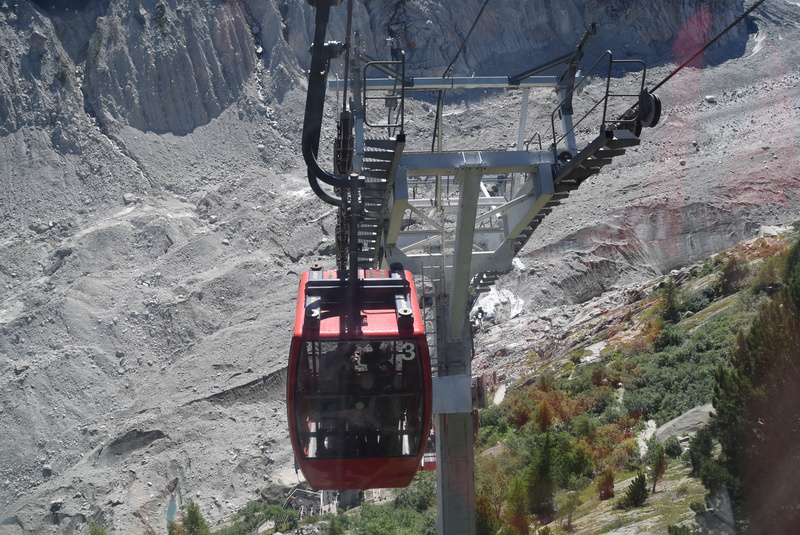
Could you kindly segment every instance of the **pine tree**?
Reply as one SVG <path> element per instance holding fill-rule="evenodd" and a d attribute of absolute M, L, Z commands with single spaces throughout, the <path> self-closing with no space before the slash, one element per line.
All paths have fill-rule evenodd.
<path fill-rule="evenodd" d="M 692 468 L 690 476 L 697 477 L 702 477 L 703 469 L 707 461 L 711 459 L 713 447 L 713 436 L 711 430 L 707 426 L 698 430 L 694 437 L 690 440 L 688 454 Z"/>
<path fill-rule="evenodd" d="M 544 398 L 537 406 L 536 411 L 534 415 L 534 419 L 540 432 L 547 432 L 552 426 L 554 418 L 554 412 L 549 402 Z"/>
<path fill-rule="evenodd" d="M 188 535 L 185 527 L 179 522 L 172 520 L 168 520 L 167 531 L 168 535 Z"/>
<path fill-rule="evenodd" d="M 210 530 L 202 514 L 198 505 L 194 502 L 190 500 L 187 506 L 186 513 L 182 520 L 183 525 L 187 528 L 188 535 L 210 535 Z"/>
<path fill-rule="evenodd" d="M 536 515 L 546 517 L 553 515 L 555 508 L 554 498 L 555 492 L 555 484 L 553 474 L 553 462 L 552 441 L 549 433 L 547 433 L 532 465 L 528 468 L 527 479 L 529 502 L 529 513 Z"/>
<path fill-rule="evenodd" d="M 656 486 L 658 479 L 662 478 L 667 468 L 667 460 L 664 448 L 661 444 L 658 444 L 653 454 L 652 467 L 652 493 L 656 493 Z"/>
<path fill-rule="evenodd" d="M 680 317 L 678 303 L 678 293 L 677 288 L 672 278 L 669 278 L 664 288 L 664 302 L 665 300 L 663 316 L 664 320 L 670 323 L 674 323 L 679 321 Z"/>
<path fill-rule="evenodd" d="M 787 286 L 760 311 L 747 334 L 740 333 L 730 366 L 718 368 L 713 400 L 716 413 L 715 420 L 722 452 L 720 463 L 727 473 L 715 477 L 725 477 L 739 526 L 752 526 L 767 532 L 789 532 L 800 525 L 800 497 L 796 491 L 796 482 L 800 477 L 800 426 L 796 417 L 800 404 L 800 325 L 800 250 L 796 243 L 789 255 L 789 280 Z"/>
<path fill-rule="evenodd" d="M 194 502 L 190 500 L 182 517 L 179 523 L 171 520 L 168 525 L 168 535 L 210 535 L 210 530 L 202 514 L 198 505 Z"/>
<path fill-rule="evenodd" d="M 648 496 L 647 483 L 645 475 L 640 472 L 633 480 L 631 484 L 627 487 L 624 495 L 619 501 L 617 505 L 618 508 L 626 509 L 643 506 L 646 501 Z"/>
<path fill-rule="evenodd" d="M 515 476 L 510 483 L 507 498 L 507 505 L 504 511 L 504 518 L 507 524 L 519 533 L 527 534 L 529 531 L 529 525 L 527 512 L 528 504 L 528 500 L 525 490 L 525 483 L 519 476 Z"/>

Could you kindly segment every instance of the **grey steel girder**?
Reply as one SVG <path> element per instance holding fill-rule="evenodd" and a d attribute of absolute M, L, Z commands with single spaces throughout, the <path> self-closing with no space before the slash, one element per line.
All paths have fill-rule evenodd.
<path fill-rule="evenodd" d="M 386 257 L 388 262 L 398 261 L 414 271 L 445 267 L 446 274 L 455 265 L 461 270 L 468 269 L 468 279 L 483 271 L 504 271 L 510 268 L 516 252 L 512 244 L 544 208 L 553 195 L 553 154 L 548 151 L 474 151 L 470 152 L 414 153 L 404 154 L 398 167 L 391 201 L 384 208 L 384 216 L 388 222 L 385 234 Z M 461 189 L 474 186 L 476 190 L 468 195 L 470 208 L 467 213 L 474 232 L 460 234 L 455 225 L 448 225 L 426 214 L 423 207 L 433 207 L 433 201 L 417 198 L 412 202 L 409 198 L 408 178 L 441 175 L 455 177 L 453 185 Z M 498 196 L 480 197 L 482 178 L 512 173 L 528 175 L 510 201 Z M 459 247 L 471 249 L 472 261 L 465 266 L 453 260 Z M 426 228 L 402 230 L 404 218 L 408 212 Z M 458 225 L 464 225 L 463 205 L 465 197 L 462 190 L 457 204 L 451 201 L 447 206 L 459 210 Z"/>
<path fill-rule="evenodd" d="M 492 77 L 450 77 L 446 78 L 436 77 L 408 77 L 409 83 L 404 85 L 404 90 L 438 90 L 461 89 L 505 89 L 510 87 L 519 88 L 555 88 L 559 82 L 559 76 L 532 76 L 517 84 L 510 84 L 508 76 L 494 76 Z M 397 80 L 388 76 L 384 78 L 367 78 L 365 86 L 367 90 L 391 90 L 398 89 L 399 84 Z M 332 79 L 328 82 L 331 89 L 342 89 L 345 85 L 343 80 Z"/>

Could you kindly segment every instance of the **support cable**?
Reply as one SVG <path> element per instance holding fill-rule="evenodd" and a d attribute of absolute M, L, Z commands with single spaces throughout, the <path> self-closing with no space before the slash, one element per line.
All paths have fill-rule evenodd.
<path fill-rule="evenodd" d="M 691 63 L 695 59 L 746 17 L 759 6 L 764 3 L 765 0 L 758 0 L 757 2 L 736 19 L 732 22 L 715 37 L 705 45 L 698 50 L 689 58 L 655 86 L 648 91 L 652 93 L 662 86 L 680 71 Z"/>
<path fill-rule="evenodd" d="M 349 73 L 352 28 L 353 8 L 353 0 L 348 0 L 347 9 L 346 34 L 345 39 L 345 46 L 344 50 L 345 54 L 344 67 L 344 81 L 342 105 L 342 112 L 347 111 L 348 107 L 347 102 L 347 96 Z"/>
<path fill-rule="evenodd" d="M 717 41 L 758 7 L 766 1 L 764 0 L 758 0 L 754 4 L 725 28 L 716 36 L 698 50 L 651 89 L 645 89 L 648 93 L 652 94 L 688 65 Z M 620 120 L 631 116 L 639 106 L 639 101 L 629 107 L 626 112 L 620 116 Z"/>
<path fill-rule="evenodd" d="M 490 0 L 485 0 L 470 29 L 464 39 L 463 39 L 460 47 L 445 71 L 442 77 L 445 78 L 450 75 L 454 67 L 455 63 L 463 50 L 465 46 L 467 41 L 471 35 L 474 30 L 484 11 L 489 1 Z"/>
<path fill-rule="evenodd" d="M 465 37 L 462 41 L 461 45 L 441 77 L 446 79 L 451 73 L 458 58 L 465 47 L 467 41 L 471 35 L 482 15 L 489 1 L 490 0 L 485 0 L 470 29 Z M 439 90 L 438 92 L 437 109 L 432 139 L 431 152 L 434 152 L 436 139 L 439 132 L 441 112 L 443 105 L 445 90 Z"/>

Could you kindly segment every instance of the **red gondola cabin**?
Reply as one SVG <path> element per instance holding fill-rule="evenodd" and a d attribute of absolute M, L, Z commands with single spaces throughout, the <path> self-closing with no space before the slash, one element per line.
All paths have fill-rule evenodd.
<path fill-rule="evenodd" d="M 411 273 L 393 265 L 393 270 L 360 270 L 357 285 L 351 288 L 338 275 L 343 272 L 312 269 L 301 277 L 287 381 L 288 420 L 295 456 L 308 483 L 316 490 L 382 488 L 407 486 L 419 468 L 430 426 L 431 400 L 430 363 L 424 328 Z"/>

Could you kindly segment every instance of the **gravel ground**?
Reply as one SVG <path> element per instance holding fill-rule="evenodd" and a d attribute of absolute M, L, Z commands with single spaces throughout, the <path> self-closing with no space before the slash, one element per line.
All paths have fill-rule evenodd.
<path fill-rule="evenodd" d="M 0 138 L 4 183 L 0 233 L 0 534 L 85 532 L 87 518 L 116 527 L 116 533 L 136 533 L 148 525 L 164 532 L 168 502 L 194 499 L 215 524 L 263 492 L 272 495 L 297 482 L 289 449 L 284 406 L 284 369 L 299 274 L 313 261 L 332 266 L 333 213 L 309 192 L 299 154 L 297 127 L 305 96 L 303 87 L 288 88 L 277 101 L 263 98 L 263 81 L 244 81 L 240 98 L 210 121 L 185 135 L 147 133 L 127 126 L 103 131 L 85 114 L 58 129 L 30 124 Z M 530 325 L 540 323 L 541 334 L 573 319 L 587 300 L 697 261 L 757 232 L 759 227 L 797 220 L 799 184 L 798 4 L 773 0 L 757 13 L 744 55 L 717 65 L 684 70 L 659 91 L 664 107 L 660 126 L 643 133 L 643 143 L 592 178 L 547 217 L 523 251 L 514 270 L 497 282 L 516 308 L 512 319 L 500 303 L 486 328 L 521 354 L 530 349 Z M 472 100 L 448 99 L 445 133 L 446 148 L 508 147 L 514 140 L 519 93 L 511 91 Z M 408 105 L 410 150 L 429 148 L 431 101 Z M 532 132 L 549 116 L 552 96 L 540 94 L 545 104 L 531 111 Z M 666 62 L 650 69 L 650 80 L 659 80 L 675 66 Z M 601 89 L 591 84 L 581 98 L 589 99 Z"/>

